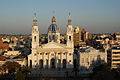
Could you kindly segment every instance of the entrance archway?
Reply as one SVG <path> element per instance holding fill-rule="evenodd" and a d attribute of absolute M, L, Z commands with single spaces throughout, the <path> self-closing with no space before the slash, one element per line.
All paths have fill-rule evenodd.
<path fill-rule="evenodd" d="M 77 68 L 77 61 L 78 60 L 74 59 L 74 68 Z"/>
<path fill-rule="evenodd" d="M 51 60 L 51 68 L 55 68 L 55 59 L 53 57 Z"/>
<path fill-rule="evenodd" d="M 57 68 L 61 68 L 61 61 L 62 60 L 58 59 Z"/>
<path fill-rule="evenodd" d="M 39 63 L 40 68 L 43 68 L 43 60 L 41 59 L 40 58 Z"/>
<path fill-rule="evenodd" d="M 30 60 L 30 68 L 32 68 L 32 60 Z"/>
<path fill-rule="evenodd" d="M 47 69 L 49 65 L 48 60 L 47 58 L 46 60 L 46 67 Z"/>
<path fill-rule="evenodd" d="M 63 68 L 66 68 L 66 59 L 63 59 Z"/>

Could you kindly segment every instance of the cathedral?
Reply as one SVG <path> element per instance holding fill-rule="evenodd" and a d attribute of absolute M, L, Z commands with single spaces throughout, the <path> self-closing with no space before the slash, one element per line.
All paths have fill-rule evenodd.
<path fill-rule="evenodd" d="M 54 15 L 52 18 L 51 24 L 48 28 L 48 33 L 47 31 L 48 39 L 48 43 L 44 44 L 40 44 L 39 37 L 39 32 L 36 15 L 35 16 L 33 20 L 32 31 L 32 36 L 31 34 L 32 40 L 31 54 L 29 55 L 28 56 L 28 66 L 30 66 L 32 68 L 40 68 L 38 69 L 42 68 L 46 69 L 46 68 L 48 69 L 55 68 L 53 69 L 58 68 L 68 68 L 66 69 L 71 68 L 73 68 L 73 55 L 74 49 L 73 34 L 73 30 L 72 21 L 69 15 L 68 22 L 68 23 L 66 27 L 67 28 L 66 35 L 66 40 L 67 40 L 66 44 L 64 44 L 60 43 L 60 30 L 56 23 L 56 19 Z"/>

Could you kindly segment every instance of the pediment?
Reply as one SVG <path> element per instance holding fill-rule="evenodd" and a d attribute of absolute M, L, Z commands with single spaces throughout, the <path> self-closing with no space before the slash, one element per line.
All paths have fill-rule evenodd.
<path fill-rule="evenodd" d="M 49 42 L 49 43 L 42 45 L 41 48 L 66 48 L 66 46 L 65 45 L 53 42 Z"/>

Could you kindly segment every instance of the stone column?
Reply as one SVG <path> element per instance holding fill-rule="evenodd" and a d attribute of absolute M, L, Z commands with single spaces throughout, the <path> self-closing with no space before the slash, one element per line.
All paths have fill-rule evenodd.
<path fill-rule="evenodd" d="M 66 52 L 65 51 L 66 61 L 66 67 L 67 69 L 69 65 L 68 54 L 70 53 Z"/>
<path fill-rule="evenodd" d="M 55 68 L 57 68 L 57 62 L 58 64 L 57 55 L 57 51 L 55 54 Z"/>
<path fill-rule="evenodd" d="M 43 68 L 45 69 L 46 62 L 45 57 L 46 52 L 44 53 L 43 54 Z"/>
<path fill-rule="evenodd" d="M 60 55 L 61 59 L 60 57 L 61 61 L 61 65 L 60 68 L 63 68 L 63 61 L 62 57 L 63 53 L 61 51 Z"/>
<path fill-rule="evenodd" d="M 50 59 L 51 61 L 50 56 L 50 52 L 48 55 L 48 68 L 50 68 Z"/>

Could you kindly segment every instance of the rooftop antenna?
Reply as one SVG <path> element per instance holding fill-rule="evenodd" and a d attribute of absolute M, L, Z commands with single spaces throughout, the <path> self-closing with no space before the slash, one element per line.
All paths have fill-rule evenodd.
<path fill-rule="evenodd" d="M 53 9 L 53 17 L 55 15 L 55 11 Z"/>
<path fill-rule="evenodd" d="M 71 15 L 69 11 L 69 13 L 68 24 L 69 25 L 71 25 L 72 24 Z"/>
<path fill-rule="evenodd" d="M 52 24 L 56 24 L 56 19 L 54 15 L 55 13 L 55 11 L 53 11 L 52 23 Z"/>
<path fill-rule="evenodd" d="M 34 13 L 34 16 L 36 16 L 36 13 Z"/>
<path fill-rule="evenodd" d="M 70 11 L 69 14 L 69 20 L 71 16 L 71 15 Z"/>

